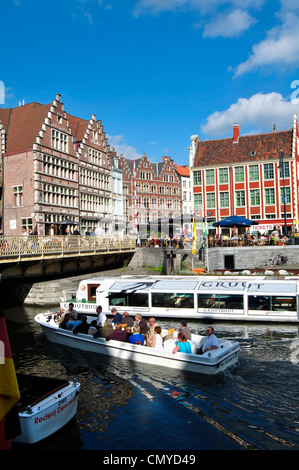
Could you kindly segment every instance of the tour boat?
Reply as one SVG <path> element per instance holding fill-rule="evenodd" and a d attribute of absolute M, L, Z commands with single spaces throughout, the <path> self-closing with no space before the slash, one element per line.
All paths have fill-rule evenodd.
<path fill-rule="evenodd" d="M 60 344 L 93 353 L 97 353 L 126 360 L 130 360 L 147 364 L 210 375 L 215 375 L 233 365 L 238 361 L 239 345 L 237 342 L 224 339 L 219 339 L 219 348 L 206 352 L 202 355 L 196 354 L 196 350 L 199 348 L 206 337 L 192 334 L 192 353 L 173 353 L 176 343 L 176 339 L 169 339 L 163 343 L 163 349 L 155 349 L 145 345 L 132 344 L 128 342 L 118 341 L 112 340 L 108 341 L 104 338 L 94 338 L 92 335 L 80 333 L 75 334 L 70 330 L 60 329 L 55 314 L 49 314 L 48 312 L 39 314 L 35 317 L 35 321 L 41 326 L 48 340 Z M 170 333 L 168 330 L 162 330 L 163 337 Z M 87 317 L 89 322 L 93 317 Z"/>
<path fill-rule="evenodd" d="M 101 305 L 104 313 L 109 315 L 112 307 L 116 307 L 120 314 L 126 311 L 133 316 L 138 313 L 145 317 L 153 316 L 181 319 L 251 321 L 282 322 L 299 322 L 298 306 L 299 286 L 299 280 L 294 276 L 254 276 L 244 275 L 204 276 L 128 276 L 101 278 L 93 278 L 81 281 L 73 298 L 65 298 L 60 307 L 66 308 L 71 300 L 78 313 L 95 314 L 97 305 Z"/>
<path fill-rule="evenodd" d="M 18 408 L 21 430 L 21 434 L 15 438 L 14 442 L 25 444 L 34 444 L 48 437 L 61 429 L 76 415 L 78 402 L 78 396 L 80 388 L 80 384 L 74 379 L 73 381 L 22 374 L 17 374 L 18 383 L 21 397 L 18 404 Z"/>

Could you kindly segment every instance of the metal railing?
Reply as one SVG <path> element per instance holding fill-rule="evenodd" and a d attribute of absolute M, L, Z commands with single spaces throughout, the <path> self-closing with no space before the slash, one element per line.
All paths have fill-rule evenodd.
<path fill-rule="evenodd" d="M 112 237 L 80 236 L 45 236 L 28 235 L 24 236 L 0 236 L 0 262 L 22 260 L 30 258 L 43 258 L 82 255 L 89 255 L 107 252 L 112 252 L 135 251 L 136 247 L 136 242 L 135 238 L 129 237 Z"/>

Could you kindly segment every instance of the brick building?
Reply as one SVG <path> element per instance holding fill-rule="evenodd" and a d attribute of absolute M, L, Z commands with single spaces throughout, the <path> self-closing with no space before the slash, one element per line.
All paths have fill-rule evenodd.
<path fill-rule="evenodd" d="M 111 213 L 111 160 L 113 153 L 110 149 L 101 121 L 97 121 L 94 114 L 90 120 L 84 120 L 65 113 L 60 95 L 56 95 L 52 103 L 44 105 L 35 102 L 12 109 L 0 109 L 1 169 L 1 222 L 0 231 L 6 235 L 20 235 L 24 229 L 36 229 L 39 234 L 57 233 L 58 221 L 69 219 L 74 223 L 80 223 L 80 231 L 89 227 L 94 228 L 100 220 Z"/>
<path fill-rule="evenodd" d="M 286 221 L 289 232 L 298 220 L 299 140 L 297 115 L 295 113 L 291 130 L 279 131 L 274 128 L 272 132 L 263 134 L 240 136 L 238 124 L 234 125 L 232 138 L 202 141 L 196 136 L 191 136 L 190 157 L 191 178 L 193 183 L 193 206 L 201 212 L 203 217 L 207 217 L 210 228 L 212 223 L 232 215 L 238 215 L 257 220 L 259 225 L 270 229 L 276 227 L 283 227 Z M 283 161 L 279 160 L 282 154 Z"/>
<path fill-rule="evenodd" d="M 180 172 L 170 157 L 163 157 L 162 162 L 153 163 L 144 155 L 136 161 L 118 156 L 114 149 L 110 147 L 101 120 L 97 120 L 94 114 L 89 121 L 67 113 L 61 101 L 61 97 L 58 93 L 52 102 L 44 105 L 36 102 L 9 109 L 0 108 L 0 137 L 1 149 L 0 182 L 0 233 L 7 235 L 21 235 L 24 230 L 36 231 L 39 235 L 63 233 L 70 228 L 72 232 L 76 227 L 83 235 L 87 229 L 95 229 L 99 224 L 103 229 L 103 233 L 135 233 L 137 224 L 143 226 L 156 219 L 180 216 L 182 212 L 182 181 L 187 175 Z M 67 219 L 71 222 L 70 226 L 58 223 Z"/>
<path fill-rule="evenodd" d="M 146 225 L 155 220 L 165 217 L 175 217 L 181 215 L 182 209 L 181 183 L 173 161 L 170 157 L 164 156 L 162 162 L 156 163 L 150 162 L 145 154 L 140 158 L 135 160 L 125 158 L 121 156 L 121 166 L 124 172 L 123 177 L 123 182 L 125 197 L 124 197 L 126 208 L 126 218 L 133 230 L 135 229 L 135 213 L 137 216 L 136 223 L 141 227 Z M 135 177 L 136 199 L 134 189 L 134 179 Z"/>

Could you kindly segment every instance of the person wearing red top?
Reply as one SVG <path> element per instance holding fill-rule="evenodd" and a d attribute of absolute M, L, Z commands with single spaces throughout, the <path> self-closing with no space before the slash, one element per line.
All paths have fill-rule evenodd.
<path fill-rule="evenodd" d="M 122 324 L 118 323 L 115 326 L 115 330 L 106 337 L 106 341 L 113 340 L 126 342 L 127 337 L 126 332 L 125 330 L 122 330 Z"/>

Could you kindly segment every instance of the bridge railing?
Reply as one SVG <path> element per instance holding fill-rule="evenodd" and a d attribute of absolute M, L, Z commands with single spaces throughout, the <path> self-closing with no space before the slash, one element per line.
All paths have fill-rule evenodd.
<path fill-rule="evenodd" d="M 26 235 L 24 236 L 0 236 L 0 262 L 12 258 L 15 260 L 17 258 L 21 259 L 31 257 L 47 257 L 52 255 L 63 256 L 74 254 L 91 254 L 104 252 L 129 251 L 135 250 L 136 244 L 136 240 L 131 237 L 104 237 L 71 235 L 65 236 L 48 236 Z"/>

